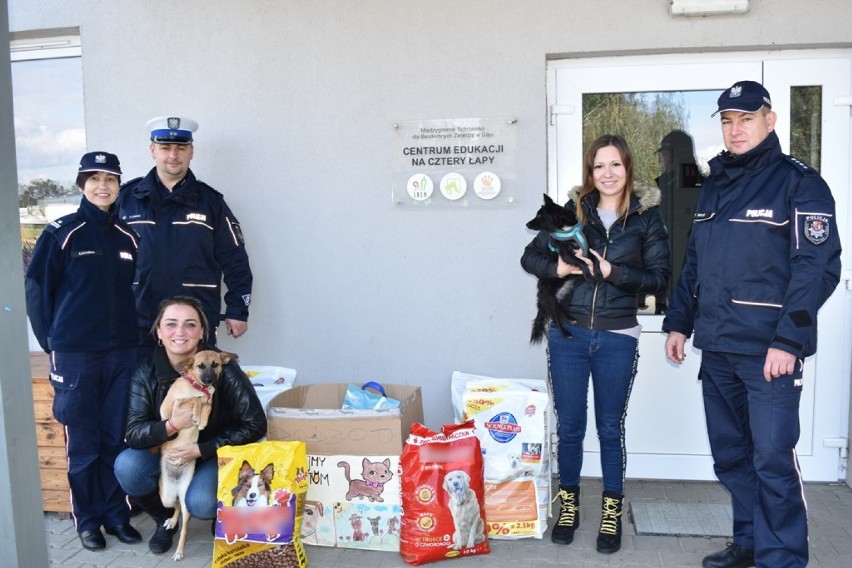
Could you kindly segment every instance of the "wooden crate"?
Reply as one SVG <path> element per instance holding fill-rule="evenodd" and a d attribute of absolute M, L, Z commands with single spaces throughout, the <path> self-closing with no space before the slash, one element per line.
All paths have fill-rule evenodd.
<path fill-rule="evenodd" d="M 31 362 L 34 408 L 43 505 L 43 511 L 66 513 L 71 513 L 70 490 L 67 478 L 67 468 L 63 427 L 52 416 L 53 389 L 49 382 L 49 360 L 46 354 L 34 351 L 30 356 Z"/>

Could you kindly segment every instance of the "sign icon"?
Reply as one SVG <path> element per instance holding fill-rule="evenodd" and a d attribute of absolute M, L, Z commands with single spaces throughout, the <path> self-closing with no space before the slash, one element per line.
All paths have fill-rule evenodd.
<path fill-rule="evenodd" d="M 440 185 L 440 190 L 443 196 L 450 200 L 457 200 L 461 198 L 465 195 L 467 188 L 467 183 L 463 176 L 454 172 L 446 174 L 441 180 Z"/>
<path fill-rule="evenodd" d="M 410 197 L 416 201 L 424 201 L 430 198 L 434 189 L 434 184 L 430 177 L 424 174 L 415 174 L 408 179 L 407 186 L 407 191 Z"/>
<path fill-rule="evenodd" d="M 473 188 L 476 195 L 483 199 L 488 200 L 492 199 L 500 193 L 501 189 L 501 180 L 495 173 L 485 171 L 477 175 L 473 183 Z"/>

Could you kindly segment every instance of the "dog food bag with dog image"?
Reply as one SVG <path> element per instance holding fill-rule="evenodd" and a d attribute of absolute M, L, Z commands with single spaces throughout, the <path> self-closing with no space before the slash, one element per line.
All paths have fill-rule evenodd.
<path fill-rule="evenodd" d="M 300 538 L 301 523 L 308 486 L 306 447 L 305 442 L 264 441 L 241 446 L 224 446 L 218 449 L 218 474 L 217 513 L 212 568 L 247 568 L 262 567 L 305 568 L 309 563 Z"/>
<path fill-rule="evenodd" d="M 412 566 L 435 561 L 490 553 L 484 518 L 484 497 L 483 464 L 481 451 L 472 420 L 462 424 L 444 426 L 439 434 L 418 423 L 413 424 L 400 458 L 402 506 L 400 552 L 403 560 Z"/>

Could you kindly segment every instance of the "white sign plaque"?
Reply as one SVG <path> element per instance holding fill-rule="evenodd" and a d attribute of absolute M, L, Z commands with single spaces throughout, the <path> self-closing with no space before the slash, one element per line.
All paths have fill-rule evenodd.
<path fill-rule="evenodd" d="M 493 207 L 498 204 L 512 204 L 515 200 L 516 119 L 511 118 L 469 118 L 465 119 L 439 119 L 401 122 L 394 125 L 393 152 L 393 178 L 392 199 L 395 206 L 440 207 Z"/>

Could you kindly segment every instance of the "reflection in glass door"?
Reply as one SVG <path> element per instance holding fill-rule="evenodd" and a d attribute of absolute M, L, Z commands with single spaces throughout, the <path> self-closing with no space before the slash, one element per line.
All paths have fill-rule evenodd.
<path fill-rule="evenodd" d="M 661 192 L 661 210 L 670 233 L 673 263 L 673 277 L 667 292 L 640 300 L 640 315 L 664 315 L 674 283 L 681 272 L 694 209 L 700 187 L 708 171 L 708 161 L 721 150 L 719 132 L 702 127 L 714 110 L 718 91 L 698 91 L 584 93 L 582 99 L 583 148 L 587 147 L 598 136 L 609 133 L 623 135 L 628 142 L 634 155 L 637 184 L 658 187 Z"/>

